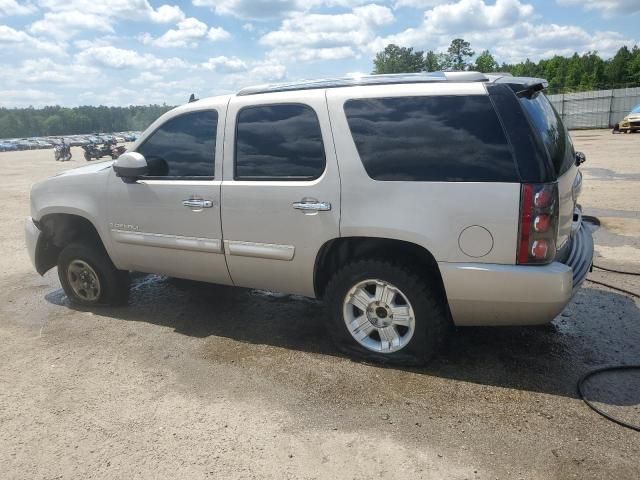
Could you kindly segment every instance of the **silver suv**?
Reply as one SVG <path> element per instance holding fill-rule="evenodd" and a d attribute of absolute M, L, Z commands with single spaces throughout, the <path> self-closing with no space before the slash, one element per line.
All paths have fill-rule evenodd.
<path fill-rule="evenodd" d="M 31 217 L 26 221 L 27 246 L 36 269 L 41 275 L 56 265 L 61 283 L 70 300 L 85 305 L 124 303 L 128 294 L 128 271 L 140 271 L 207 282 L 291 293 L 325 299 L 330 313 L 328 330 L 340 346 L 359 357 L 418 365 L 434 355 L 452 325 L 524 325 L 550 322 L 570 300 L 590 269 L 593 252 L 592 234 L 583 226 L 577 201 L 582 177 L 577 167 L 585 157 L 575 152 L 564 126 L 543 92 L 545 80 L 468 72 L 403 75 L 389 75 L 253 87 L 232 95 L 204 99 L 176 108 L 156 120 L 120 159 L 68 171 L 34 186 L 31 193 Z"/>

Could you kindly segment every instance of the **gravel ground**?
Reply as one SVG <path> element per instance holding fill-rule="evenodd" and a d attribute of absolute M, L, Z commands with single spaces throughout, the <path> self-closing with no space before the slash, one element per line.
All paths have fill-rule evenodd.
<path fill-rule="evenodd" d="M 86 164 L 76 148 L 73 162 L 54 163 L 52 151 L 0 153 L 2 179 L 0 221 L 0 471 L 5 479 L 128 478 L 290 478 L 603 479 L 639 479 L 640 434 L 613 424 L 592 412 L 575 395 L 578 376 L 600 365 L 640 362 L 640 303 L 615 291 L 587 282 L 564 312 L 549 327 L 459 329 L 443 355 L 424 369 L 398 369 L 353 362 L 337 353 L 322 332 L 322 305 L 307 299 L 151 276 L 136 275 L 129 307 L 84 311 L 68 306 L 54 270 L 41 278 L 33 271 L 25 251 L 22 226 L 29 209 L 29 184 L 65 169 Z M 640 135 L 612 135 L 607 131 L 574 132 L 576 147 L 587 154 L 582 202 L 586 213 L 598 216 L 604 226 L 595 233 L 599 264 L 640 271 Z M 608 410 L 639 423 L 640 378 L 628 375 L 594 379 L 590 392 Z M 638 278 L 593 271 L 591 278 L 640 292 Z"/>

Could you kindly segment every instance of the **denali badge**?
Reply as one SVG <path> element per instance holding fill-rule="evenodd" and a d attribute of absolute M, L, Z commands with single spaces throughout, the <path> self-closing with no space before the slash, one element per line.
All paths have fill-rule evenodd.
<path fill-rule="evenodd" d="M 139 231 L 140 229 L 138 225 L 127 224 L 119 223 L 109 223 L 109 227 L 113 229 L 124 230 Z"/>

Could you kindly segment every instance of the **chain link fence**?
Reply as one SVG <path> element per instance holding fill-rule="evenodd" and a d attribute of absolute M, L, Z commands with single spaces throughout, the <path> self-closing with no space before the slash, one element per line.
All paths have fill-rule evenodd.
<path fill-rule="evenodd" d="M 581 92 L 551 94 L 547 96 L 556 109 L 568 129 L 610 128 L 630 112 L 636 105 L 640 104 L 640 86 Z"/>

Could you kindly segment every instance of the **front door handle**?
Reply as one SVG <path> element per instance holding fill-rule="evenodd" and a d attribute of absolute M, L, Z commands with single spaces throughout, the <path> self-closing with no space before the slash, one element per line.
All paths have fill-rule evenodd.
<path fill-rule="evenodd" d="M 183 206 L 185 206 L 194 209 L 212 208 L 214 203 L 210 200 L 199 199 L 195 198 L 184 200 L 182 202 Z"/>
<path fill-rule="evenodd" d="M 292 208 L 305 211 L 331 211 L 331 203 L 327 202 L 311 201 L 301 201 L 299 202 L 294 202 Z"/>

